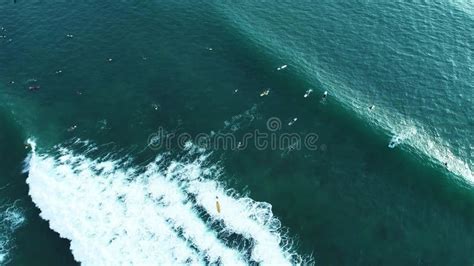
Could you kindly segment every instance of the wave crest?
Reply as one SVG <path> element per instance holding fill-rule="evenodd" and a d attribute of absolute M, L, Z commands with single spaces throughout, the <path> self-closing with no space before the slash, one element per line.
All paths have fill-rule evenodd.
<path fill-rule="evenodd" d="M 68 147 L 59 147 L 53 151 L 56 155 L 41 154 L 33 150 L 29 164 L 29 174 L 27 181 L 32 199 L 40 209 L 42 218 L 49 221 L 50 227 L 64 237 L 71 240 L 71 249 L 75 258 L 85 265 L 152 264 L 189 264 L 218 263 L 234 265 L 244 265 L 255 262 L 265 264 L 300 264 L 304 259 L 294 251 L 290 239 L 281 232 L 281 223 L 273 214 L 269 203 L 257 202 L 247 197 L 239 197 L 233 190 L 224 188 L 216 179 L 223 173 L 217 165 L 206 166 L 209 157 L 201 150 L 191 145 L 187 154 L 179 160 L 169 159 L 167 155 L 158 156 L 154 161 L 143 167 L 132 167 L 126 160 L 92 159 L 82 154 L 76 154 Z M 216 196 L 219 202 L 220 210 L 216 208 Z"/>

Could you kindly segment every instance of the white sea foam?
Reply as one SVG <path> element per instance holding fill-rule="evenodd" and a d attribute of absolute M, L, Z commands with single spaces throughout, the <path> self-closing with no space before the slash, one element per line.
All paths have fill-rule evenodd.
<path fill-rule="evenodd" d="M 14 244 L 12 240 L 14 232 L 25 223 L 25 217 L 23 211 L 16 203 L 9 205 L 5 205 L 0 207 L 0 264 L 7 264 L 10 260 L 10 251 L 14 248 Z"/>
<path fill-rule="evenodd" d="M 436 158 L 438 164 L 446 164 L 447 169 L 452 172 L 460 176 L 471 185 L 474 185 L 474 174 L 469 163 L 462 160 L 452 152 L 449 148 L 449 146 L 445 145 L 441 142 L 436 141 L 436 139 L 426 138 L 417 138 L 414 142 L 425 154 L 429 154 L 432 158 Z"/>
<path fill-rule="evenodd" d="M 258 202 L 246 197 L 239 197 L 221 185 L 216 179 L 221 173 L 218 166 L 207 166 L 207 155 L 192 145 L 188 145 L 187 155 L 179 160 L 168 160 L 166 155 L 157 157 L 153 162 L 142 168 L 132 167 L 116 160 L 92 159 L 83 154 L 76 154 L 71 149 L 60 147 L 50 155 L 33 150 L 29 164 L 29 175 L 27 179 L 30 196 L 41 211 L 41 217 L 50 222 L 50 227 L 63 237 L 71 240 L 71 250 L 76 260 L 86 265 L 133 265 L 221 263 L 225 265 L 243 265 L 253 262 L 276 265 L 301 263 L 301 257 L 292 251 L 289 240 L 280 233 L 280 221 L 272 215 L 271 204 Z M 251 245 L 232 245 L 236 241 L 226 238 L 230 235 L 238 236 L 242 242 L 250 241 Z M 216 208 L 216 195 L 221 206 L 220 214 Z"/>
<path fill-rule="evenodd" d="M 390 141 L 388 145 L 389 148 L 394 148 L 399 145 L 403 142 L 411 137 L 416 134 L 416 130 L 415 128 L 411 128 L 411 129 L 406 130 L 394 135 Z"/>

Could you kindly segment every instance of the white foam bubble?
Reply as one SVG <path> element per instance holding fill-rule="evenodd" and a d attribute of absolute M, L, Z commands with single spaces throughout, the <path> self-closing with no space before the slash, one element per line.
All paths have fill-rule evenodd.
<path fill-rule="evenodd" d="M 288 241 L 280 232 L 280 222 L 271 213 L 271 204 L 256 202 L 249 198 L 240 198 L 226 189 L 215 179 L 220 173 L 219 167 L 215 166 L 204 167 L 208 157 L 201 151 L 190 144 L 187 157 L 177 161 L 167 160 L 165 156 L 158 157 L 154 162 L 141 169 L 110 160 L 92 159 L 63 147 L 58 149 L 51 155 L 37 153 L 34 148 L 30 159 L 28 179 L 29 193 L 35 203 L 40 209 L 42 218 L 49 221 L 50 227 L 63 237 L 71 240 L 71 250 L 76 260 L 86 265 L 109 265 L 132 264 L 136 265 L 221 263 L 227 265 L 245 265 L 252 261 L 264 264 L 287 264 L 298 263 L 300 257 L 292 251 Z M 229 239 L 224 238 L 222 233 L 233 233 L 252 241 L 252 245 L 243 248 L 232 246 Z M 218 195 L 221 206 L 221 213 L 217 213 L 215 199 Z"/>

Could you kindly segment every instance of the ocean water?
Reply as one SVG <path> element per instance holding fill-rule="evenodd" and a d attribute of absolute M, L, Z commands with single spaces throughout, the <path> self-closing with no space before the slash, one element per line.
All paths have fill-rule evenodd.
<path fill-rule="evenodd" d="M 443 1 L 236 1 L 32 1 L 0 1 L 0 263 L 8 265 L 224 264 L 409 265 L 472 265 L 474 261 L 474 120 L 471 115 L 474 111 L 474 2 L 467 0 Z M 242 143 L 248 133 L 277 137 L 280 142 L 263 147 L 255 142 Z M 214 141 L 220 136 L 231 136 L 231 146 Z M 199 135 L 214 145 L 200 143 Z M 298 137 L 281 141 L 282 135 Z M 310 144 L 307 136 L 315 137 Z"/>

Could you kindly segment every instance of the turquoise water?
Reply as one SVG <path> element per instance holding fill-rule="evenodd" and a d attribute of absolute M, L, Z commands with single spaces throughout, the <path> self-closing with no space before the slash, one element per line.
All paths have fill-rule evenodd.
<path fill-rule="evenodd" d="M 118 264 L 183 263 L 312 263 L 323 265 L 473 265 L 474 236 L 473 145 L 474 77 L 473 72 L 474 14 L 470 1 L 433 2 L 361 1 L 351 3 L 328 1 L 246 1 L 239 3 L 232 1 L 124 1 L 76 2 L 20 1 L 0 3 L 0 63 L 0 131 L 2 224 L 0 257 L 5 264 L 22 265 Z M 248 146 L 243 149 L 199 148 L 199 143 L 189 143 L 186 149 L 174 142 L 168 149 L 154 147 L 149 141 L 162 129 L 168 133 L 212 136 L 231 132 L 239 141 L 248 132 L 269 132 L 267 121 L 276 117 L 281 123 L 275 134 L 317 134 L 317 149 L 296 149 L 292 141 L 277 149 Z M 219 196 L 222 213 L 216 213 L 215 196 Z M 28 138 L 35 149 L 24 146 Z M 268 95 L 260 96 L 268 88 Z"/>

